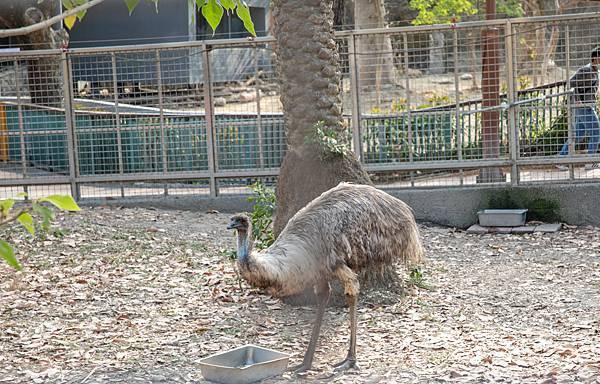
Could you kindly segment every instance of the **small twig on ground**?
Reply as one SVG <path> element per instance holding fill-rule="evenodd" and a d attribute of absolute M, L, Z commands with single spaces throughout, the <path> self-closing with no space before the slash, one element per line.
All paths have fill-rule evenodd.
<path fill-rule="evenodd" d="M 85 383 L 95 372 L 100 366 L 95 366 L 97 367 L 94 367 L 90 373 L 81 381 L 81 384 Z"/>

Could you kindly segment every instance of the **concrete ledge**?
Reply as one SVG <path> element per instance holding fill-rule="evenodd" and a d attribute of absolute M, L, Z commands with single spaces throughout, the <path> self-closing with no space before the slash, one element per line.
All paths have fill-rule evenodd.
<path fill-rule="evenodd" d="M 587 225 L 600 226 L 600 183 L 582 183 L 580 184 L 558 184 L 539 186 L 495 187 L 470 187 L 435 189 L 385 190 L 389 193 L 401 199 L 411 206 L 418 220 L 449 226 L 461 228 L 466 228 L 477 222 L 477 211 L 482 209 L 501 208 L 529 208 L 527 219 L 549 222 L 562 222 L 573 225 Z M 544 214 L 548 217 L 535 217 Z"/>
<path fill-rule="evenodd" d="M 94 206 L 135 207 L 181 210 L 204 212 L 212 210 L 228 213 L 247 212 L 252 210 L 253 204 L 247 201 L 248 196 L 231 196 L 212 198 L 196 196 L 166 196 L 162 197 L 133 197 L 109 199 L 84 199 L 78 202 L 81 206 Z"/>
<path fill-rule="evenodd" d="M 470 227 L 465 231 L 470 234 L 489 234 L 493 233 L 500 234 L 519 234 L 542 233 L 554 233 L 560 230 L 562 225 L 559 223 L 555 223 L 551 224 L 547 224 L 513 227 L 485 227 L 475 224 Z"/>
<path fill-rule="evenodd" d="M 477 222 L 477 211 L 488 208 L 529 208 L 527 219 L 549 222 L 562 222 L 573 225 L 587 225 L 600 226 L 600 183 L 586 183 L 584 184 L 558 184 L 541 186 L 495 187 L 473 187 L 426 189 L 383 189 L 404 201 L 411 206 L 418 221 L 423 221 L 451 227 L 466 228 Z M 167 196 L 161 197 L 102 199 L 83 199 L 81 205 L 94 206 L 103 205 L 133 207 L 153 207 L 157 208 L 199 211 L 215 210 L 230 213 L 252 210 L 252 204 L 247 201 L 247 196 L 226 196 L 215 198 L 192 196 Z M 541 213 L 547 214 L 549 218 L 539 218 L 534 216 Z"/>

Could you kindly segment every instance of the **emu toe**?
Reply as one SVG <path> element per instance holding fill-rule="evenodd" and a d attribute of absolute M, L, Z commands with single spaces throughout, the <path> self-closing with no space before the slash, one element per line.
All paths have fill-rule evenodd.
<path fill-rule="evenodd" d="M 333 367 L 335 372 L 339 372 L 347 370 L 353 368 L 359 371 L 359 367 L 356 362 L 356 359 L 350 358 L 346 358 L 346 359 L 337 364 L 336 363 Z"/>
<path fill-rule="evenodd" d="M 290 368 L 289 371 L 291 371 L 298 374 L 299 373 L 303 373 L 308 371 L 311 369 L 311 365 L 303 363 L 298 365 L 297 365 Z"/>

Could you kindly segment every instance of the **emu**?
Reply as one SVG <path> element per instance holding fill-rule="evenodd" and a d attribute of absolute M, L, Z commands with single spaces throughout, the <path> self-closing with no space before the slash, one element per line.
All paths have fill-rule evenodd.
<path fill-rule="evenodd" d="M 422 260 L 423 252 L 418 230 L 411 208 L 402 201 L 374 187 L 347 183 L 341 183 L 313 200 L 293 216 L 274 243 L 267 249 L 260 252 L 253 251 L 252 227 L 249 218 L 242 214 L 233 216 L 227 228 L 237 230 L 237 266 L 242 277 L 253 286 L 265 289 L 274 296 L 283 297 L 300 293 L 307 288 L 314 288 L 318 302 L 318 309 L 309 344 L 301 364 L 293 369 L 299 372 L 310 370 L 325 309 L 329 299 L 331 281 L 338 278 L 344 289 L 350 317 L 350 342 L 346 358 L 334 366 L 337 371 L 356 367 L 357 297 L 359 290 L 358 273 L 367 266 L 385 265 L 398 261 L 417 263 Z"/>

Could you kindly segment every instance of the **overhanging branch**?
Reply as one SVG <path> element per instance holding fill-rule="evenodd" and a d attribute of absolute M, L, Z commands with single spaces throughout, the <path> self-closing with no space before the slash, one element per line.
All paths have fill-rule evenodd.
<path fill-rule="evenodd" d="M 101 3 L 106 0 L 92 0 L 84 4 L 71 9 L 62 13 L 58 15 L 38 23 L 25 27 L 16 28 L 10 29 L 0 29 L 0 38 L 2 38 L 27 35 L 40 30 L 48 28 L 55 23 L 59 22 L 68 17 L 90 8 Z"/>

